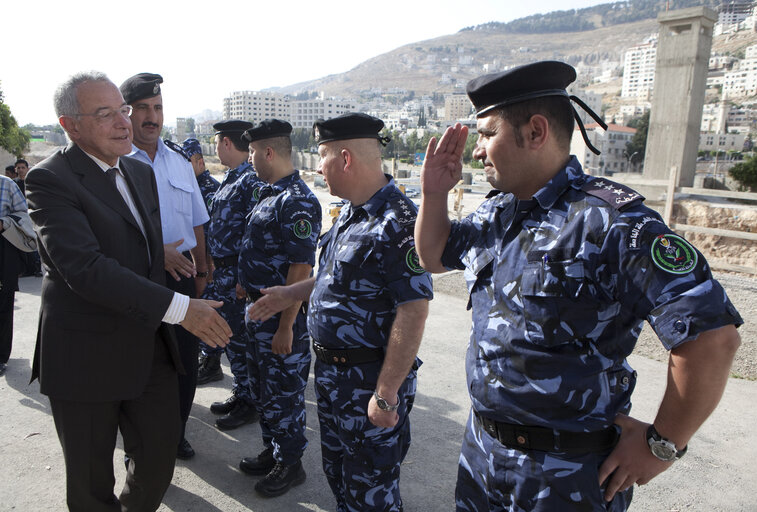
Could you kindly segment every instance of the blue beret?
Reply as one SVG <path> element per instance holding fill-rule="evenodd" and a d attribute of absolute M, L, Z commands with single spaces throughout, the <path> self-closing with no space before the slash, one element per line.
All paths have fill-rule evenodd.
<path fill-rule="evenodd" d="M 191 158 L 194 154 L 198 154 L 202 155 L 202 149 L 199 141 L 195 138 L 188 138 L 183 141 L 182 146 L 183 151 L 186 156 Z"/>
<path fill-rule="evenodd" d="M 241 120 L 227 120 L 225 121 L 218 122 L 213 125 L 216 135 L 221 135 L 225 134 L 241 136 L 244 132 L 253 126 L 253 123 Z"/>
<path fill-rule="evenodd" d="M 385 144 L 389 139 L 385 137 L 381 137 L 379 133 L 384 127 L 384 122 L 380 119 L 374 117 L 363 113 L 349 113 L 327 120 L 320 119 L 314 123 L 313 130 L 315 139 L 318 144 L 339 140 L 370 138 L 376 139 Z"/>
<path fill-rule="evenodd" d="M 277 119 L 265 119 L 255 126 L 246 131 L 242 138 L 248 142 L 252 142 L 265 139 L 277 137 L 288 137 L 292 131 L 292 126 L 289 122 Z"/>
<path fill-rule="evenodd" d="M 141 99 L 153 97 L 161 93 L 160 84 L 164 81 L 160 75 L 151 73 L 140 73 L 129 78 L 121 84 L 120 89 L 126 103 L 130 104 Z"/>

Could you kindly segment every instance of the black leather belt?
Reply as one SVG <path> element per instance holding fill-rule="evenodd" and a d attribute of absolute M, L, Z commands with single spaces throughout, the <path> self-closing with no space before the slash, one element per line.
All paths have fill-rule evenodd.
<path fill-rule="evenodd" d="M 494 421 L 484 417 L 474 410 L 475 416 L 485 431 L 504 445 L 511 448 L 563 453 L 575 455 L 596 452 L 603 452 L 614 447 L 618 439 L 618 431 L 612 427 L 601 431 L 585 432 L 556 431 L 550 428 L 518 425 Z"/>
<path fill-rule="evenodd" d="M 215 268 L 219 269 L 227 267 L 237 266 L 238 262 L 239 255 L 233 255 L 220 258 L 213 258 L 213 263 Z"/>
<path fill-rule="evenodd" d="M 316 357 L 320 361 L 328 364 L 343 365 L 354 365 L 371 362 L 380 361 L 384 359 L 384 350 L 381 348 L 371 348 L 367 347 L 348 349 L 328 349 L 314 342 L 313 347 Z"/>

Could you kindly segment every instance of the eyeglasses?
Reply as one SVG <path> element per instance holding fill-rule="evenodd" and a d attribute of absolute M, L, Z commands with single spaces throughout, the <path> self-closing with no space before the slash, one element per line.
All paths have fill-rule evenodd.
<path fill-rule="evenodd" d="M 113 122 L 119 114 L 125 117 L 129 117 L 132 113 L 133 109 L 131 105 L 124 105 L 118 109 L 102 108 L 97 111 L 98 112 L 88 114 L 80 113 L 76 114 L 75 117 L 88 116 L 93 116 L 98 123 L 104 124 Z"/>

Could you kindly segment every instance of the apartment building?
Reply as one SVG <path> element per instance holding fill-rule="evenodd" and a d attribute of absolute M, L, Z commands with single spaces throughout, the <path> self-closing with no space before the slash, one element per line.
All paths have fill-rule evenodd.
<path fill-rule="evenodd" d="M 621 97 L 627 98 L 634 97 L 650 100 L 653 90 L 657 48 L 657 35 L 652 35 L 641 44 L 629 48 L 625 53 Z"/>
<path fill-rule="evenodd" d="M 626 145 L 636 133 L 636 129 L 610 123 L 606 132 L 596 122 L 585 126 L 589 140 L 602 154 L 596 155 L 587 147 L 578 127 L 576 127 L 571 141 L 570 153 L 577 157 L 586 173 L 594 176 L 609 175 L 619 172 L 632 172 L 640 170 L 644 155 L 633 154 L 629 156 L 626 152 Z"/>

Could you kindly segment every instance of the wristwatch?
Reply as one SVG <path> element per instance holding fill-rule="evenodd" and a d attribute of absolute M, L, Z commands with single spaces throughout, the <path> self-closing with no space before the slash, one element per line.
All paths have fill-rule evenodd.
<path fill-rule="evenodd" d="M 399 396 L 397 396 L 397 403 L 394 405 L 389 405 L 386 400 L 379 395 L 375 390 L 374 395 L 377 404 L 380 409 L 384 411 L 392 412 L 397 410 L 399 406 Z"/>
<path fill-rule="evenodd" d="M 653 455 L 662 461 L 671 462 L 680 458 L 687 452 L 687 445 L 680 450 L 677 449 L 674 443 L 660 435 L 652 423 L 647 430 L 647 442 Z"/>

